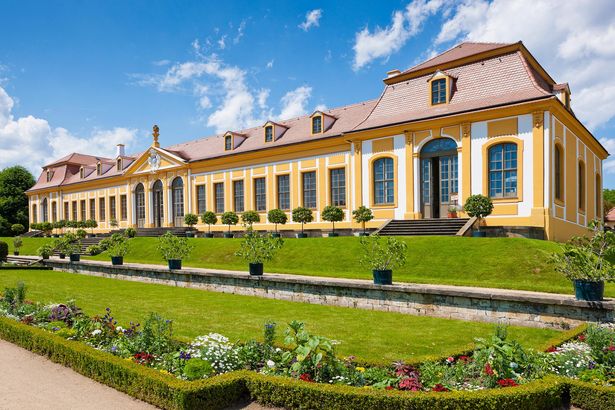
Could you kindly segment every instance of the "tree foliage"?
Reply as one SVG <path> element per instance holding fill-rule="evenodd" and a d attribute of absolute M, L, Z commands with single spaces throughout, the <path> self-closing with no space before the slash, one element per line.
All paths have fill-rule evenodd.
<path fill-rule="evenodd" d="M 35 184 L 35 180 L 32 174 L 22 166 L 14 166 L 3 169 L 0 173 L 0 236 L 8 236 L 12 235 L 11 226 L 14 224 L 20 224 L 27 227 L 29 222 L 28 211 L 28 199 L 24 192 L 29 189 Z"/>

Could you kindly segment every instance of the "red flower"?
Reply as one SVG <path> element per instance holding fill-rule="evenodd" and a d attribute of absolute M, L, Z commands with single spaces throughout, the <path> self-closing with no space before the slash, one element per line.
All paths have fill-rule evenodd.
<path fill-rule="evenodd" d="M 140 352 L 133 355 L 133 360 L 137 363 L 144 365 L 151 363 L 154 359 L 154 355 L 144 352 Z"/>
<path fill-rule="evenodd" d="M 455 362 L 455 358 L 451 356 L 452 357 L 449 357 L 446 359 L 447 363 L 451 364 Z"/>
<path fill-rule="evenodd" d="M 472 359 L 470 357 L 463 355 L 459 357 L 458 360 L 465 364 L 469 363 Z"/>
<path fill-rule="evenodd" d="M 552 353 L 557 351 L 557 348 L 555 346 L 551 346 L 545 351 L 548 353 Z"/>
<path fill-rule="evenodd" d="M 495 374 L 492 368 L 489 363 L 486 363 L 484 370 L 487 375 L 492 376 Z"/>
<path fill-rule="evenodd" d="M 309 373 L 304 373 L 300 375 L 299 379 L 306 382 L 313 382 L 313 380 Z"/>
<path fill-rule="evenodd" d="M 613 352 L 611 351 L 615 351 L 615 345 L 610 345 L 607 349 L 607 350 Z"/>
<path fill-rule="evenodd" d="M 497 381 L 497 382 L 500 387 L 513 387 L 519 385 L 512 379 L 501 379 Z"/>
<path fill-rule="evenodd" d="M 422 389 L 422 386 L 418 378 L 419 377 L 404 377 L 399 383 L 399 389 L 402 390 L 417 391 Z"/>
<path fill-rule="evenodd" d="M 586 336 L 582 334 L 578 336 L 578 340 L 582 342 L 584 342 L 586 340 Z"/>
<path fill-rule="evenodd" d="M 386 388 L 384 389 L 389 390 L 393 390 L 394 389 L 393 386 L 386 386 Z"/>
<path fill-rule="evenodd" d="M 450 390 L 444 386 L 443 385 L 438 383 L 432 389 L 432 391 L 437 392 L 446 392 Z"/>

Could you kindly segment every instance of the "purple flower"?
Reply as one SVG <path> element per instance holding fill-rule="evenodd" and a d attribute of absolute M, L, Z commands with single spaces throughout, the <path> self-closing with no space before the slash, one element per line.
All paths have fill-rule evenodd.
<path fill-rule="evenodd" d="M 117 347 L 116 346 L 112 346 L 111 348 L 111 352 L 116 352 L 117 351 Z"/>
<path fill-rule="evenodd" d="M 191 357 L 190 353 L 181 351 L 180 354 L 180 359 L 185 360 L 189 360 Z"/>

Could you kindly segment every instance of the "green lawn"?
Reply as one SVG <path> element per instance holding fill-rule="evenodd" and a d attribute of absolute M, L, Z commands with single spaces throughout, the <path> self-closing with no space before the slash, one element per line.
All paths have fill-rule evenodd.
<path fill-rule="evenodd" d="M 39 247 L 45 243 L 52 242 L 54 238 L 22 238 L 23 244 L 20 250 L 20 254 L 25 255 L 36 255 Z M 13 252 L 13 237 L 0 237 L 0 241 L 6 242 L 9 246 L 9 251 L 12 256 Z"/>
<path fill-rule="evenodd" d="M 262 326 L 266 320 L 273 320 L 280 324 L 281 332 L 292 319 L 304 321 L 310 331 L 339 341 L 338 352 L 343 355 L 352 354 L 369 361 L 388 361 L 419 357 L 432 354 L 445 355 L 455 352 L 472 342 L 474 337 L 488 336 L 495 329 L 492 324 L 405 315 L 399 314 L 283 301 L 181 288 L 50 271 L 0 271 L 0 289 L 14 285 L 21 280 L 27 284 L 29 299 L 47 302 L 59 302 L 73 299 L 90 315 L 103 314 L 106 307 L 110 307 L 117 320 L 122 324 L 132 320 L 142 320 L 150 312 L 155 311 L 174 321 L 174 330 L 178 336 L 193 337 L 210 332 L 219 332 L 235 340 L 245 340 L 251 338 L 260 338 Z M 509 327 L 509 334 L 527 347 L 539 346 L 559 333 L 555 330 L 515 327 Z"/>
<path fill-rule="evenodd" d="M 407 266 L 394 271 L 394 281 L 504 288 L 572 294 L 572 286 L 568 280 L 554 271 L 548 260 L 549 256 L 560 249 L 560 245 L 553 242 L 520 238 L 419 237 L 405 237 L 410 251 Z M 284 247 L 272 262 L 265 264 L 265 271 L 270 272 L 346 278 L 371 279 L 371 273 L 356 262 L 360 251 L 359 238 L 353 237 L 286 239 Z M 212 239 L 196 238 L 189 241 L 196 246 L 191 256 L 184 261 L 185 266 L 240 270 L 246 270 L 246 264 L 233 254 L 238 248 L 240 239 Z M 164 264 L 157 250 L 157 238 L 136 238 L 131 241 L 131 253 L 124 259 L 129 262 Z M 23 254 L 33 254 L 45 238 L 24 238 Z M 615 297 L 615 284 L 607 284 L 605 294 L 609 297 Z M 90 259 L 110 260 L 104 253 Z"/>

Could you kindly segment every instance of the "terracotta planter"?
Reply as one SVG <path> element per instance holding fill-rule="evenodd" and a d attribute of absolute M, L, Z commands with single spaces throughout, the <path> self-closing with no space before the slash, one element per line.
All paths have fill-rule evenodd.
<path fill-rule="evenodd" d="M 456 218 L 458 217 L 456 212 L 449 212 L 448 214 L 448 218 L 451 219 Z"/>

